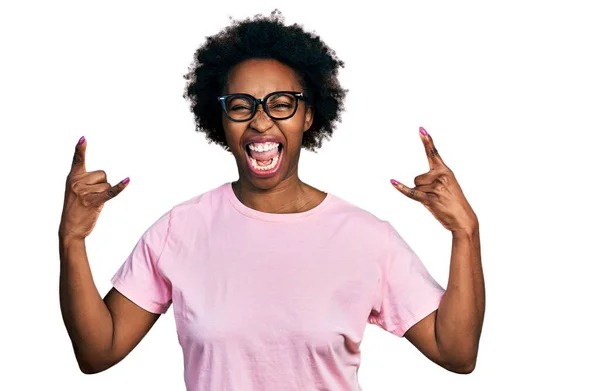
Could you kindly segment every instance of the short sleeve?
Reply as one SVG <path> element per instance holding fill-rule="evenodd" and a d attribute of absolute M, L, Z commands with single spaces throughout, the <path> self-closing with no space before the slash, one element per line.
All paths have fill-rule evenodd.
<path fill-rule="evenodd" d="M 114 288 L 130 300 L 147 311 L 158 314 L 165 314 L 171 303 L 171 285 L 169 280 L 164 276 L 159 267 L 159 261 L 167 240 L 170 221 L 170 211 L 162 216 L 145 231 L 126 260 L 111 279 Z"/>
<path fill-rule="evenodd" d="M 386 222 L 388 229 L 388 241 L 386 263 L 383 268 L 383 274 L 380 280 L 379 300 L 369 317 L 368 322 L 376 325 L 389 332 L 403 338 L 406 331 L 415 324 L 437 309 L 445 291 L 429 273 L 420 259 L 393 227 L 390 223 Z"/>

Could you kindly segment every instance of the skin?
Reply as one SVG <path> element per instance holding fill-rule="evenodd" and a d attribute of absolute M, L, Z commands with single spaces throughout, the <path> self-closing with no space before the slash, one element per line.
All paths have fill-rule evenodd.
<path fill-rule="evenodd" d="M 398 191 L 410 198 L 419 202 L 430 211 L 433 215 L 452 235 L 452 244 L 449 279 L 446 292 L 437 310 L 420 321 L 406 332 L 405 337 L 428 358 L 439 365 L 453 372 L 466 374 L 472 372 L 475 368 L 485 309 L 485 288 L 481 260 L 479 229 L 478 219 L 463 193 L 454 174 L 441 158 L 429 134 L 421 127 L 420 136 L 424 145 L 431 171 L 414 178 L 415 187 L 410 188 L 395 180 L 391 181 Z"/>
<path fill-rule="evenodd" d="M 120 194 L 129 184 L 121 182 L 113 187 L 108 183 L 104 170 L 87 172 L 85 165 L 85 153 L 88 142 L 84 140 L 82 144 L 76 147 L 71 169 L 67 177 L 63 210 L 59 230 L 60 273 L 59 290 L 61 312 L 80 370 L 87 374 L 97 373 L 107 369 L 119 362 L 139 343 L 158 319 L 159 315 L 148 312 L 132 302 L 113 288 L 102 299 L 94 283 L 85 247 L 85 238 L 90 234 L 105 203 Z"/>
<path fill-rule="evenodd" d="M 238 167 L 239 179 L 233 183 L 233 190 L 240 201 L 247 206 L 256 210 L 269 213 L 295 213 L 312 209 L 326 198 L 325 193 L 301 181 L 298 176 L 298 163 L 300 155 L 303 133 L 309 129 L 313 120 L 313 109 L 300 100 L 297 111 L 293 117 L 285 120 L 273 120 L 265 113 L 260 105 L 255 115 L 249 122 L 231 122 L 223 113 L 223 123 L 227 144 L 235 158 Z M 268 59 L 250 59 L 239 64 L 229 73 L 228 84 L 224 93 L 247 93 L 257 98 L 261 98 L 273 91 L 295 91 L 304 92 L 300 82 L 293 69 L 277 61 Z M 243 143 L 249 137 L 258 136 L 280 136 L 285 140 L 282 164 L 277 175 L 269 178 L 259 178 L 253 175 L 249 169 Z"/>
<path fill-rule="evenodd" d="M 76 146 L 71 170 L 67 177 L 62 217 L 59 229 L 60 277 L 59 291 L 62 316 L 81 372 L 89 374 L 103 371 L 118 363 L 131 352 L 150 330 L 160 316 L 142 309 L 113 288 L 102 299 L 94 283 L 85 248 L 85 238 L 89 236 L 105 203 L 120 194 L 129 184 L 122 182 L 113 186 L 108 183 L 104 170 L 86 172 L 85 153 L 88 144 L 86 140 Z M 463 195 L 453 174 L 438 155 L 430 136 L 422 136 L 431 168 L 429 172 L 415 178 L 416 187 L 412 189 L 399 183 L 395 185 L 399 191 L 426 206 L 444 226 L 452 232 L 452 252 L 448 287 L 439 309 L 419 322 L 406 332 L 406 338 L 426 356 L 439 365 L 456 373 L 468 373 L 474 370 L 485 305 L 479 246 L 479 228 L 476 217 Z M 253 120 L 241 123 L 229 121 L 223 114 L 223 124 L 228 145 L 238 165 L 239 178 L 233 185 L 234 193 L 246 206 L 267 213 L 296 213 L 315 208 L 327 194 L 304 183 L 298 178 L 298 167 L 303 133 L 311 127 L 314 111 L 301 100 L 296 114 L 291 119 L 274 121 L 265 114 L 260 106 Z M 255 59 L 245 61 L 232 69 L 224 93 L 243 92 L 260 98 L 275 90 L 303 91 L 296 74 L 292 69 L 274 60 Z M 247 165 L 243 144 L 245 139 L 255 135 L 278 135 L 285 140 L 285 156 L 278 174 L 272 178 L 260 179 L 252 175 Z"/>

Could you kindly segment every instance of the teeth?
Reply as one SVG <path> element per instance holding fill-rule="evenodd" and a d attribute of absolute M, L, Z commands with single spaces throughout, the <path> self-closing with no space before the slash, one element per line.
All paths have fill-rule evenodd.
<path fill-rule="evenodd" d="M 258 165 L 257 160 L 251 157 L 250 158 L 252 165 L 255 169 L 265 171 L 273 169 L 276 165 L 279 157 L 279 155 L 278 155 L 273 158 L 271 163 L 269 165 L 263 166 Z"/>
<path fill-rule="evenodd" d="M 268 151 L 279 147 L 279 143 L 269 142 L 265 142 L 267 143 L 253 143 L 249 145 L 249 148 L 254 151 L 261 152 Z"/>

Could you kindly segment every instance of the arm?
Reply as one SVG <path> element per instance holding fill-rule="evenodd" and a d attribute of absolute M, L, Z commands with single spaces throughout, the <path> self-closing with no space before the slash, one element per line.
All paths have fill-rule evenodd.
<path fill-rule="evenodd" d="M 97 373 L 106 370 L 120 361 L 140 342 L 161 315 L 149 312 L 139 307 L 113 288 L 102 300 L 93 280 L 86 252 L 84 239 L 70 240 L 59 236 L 60 266 L 60 275 L 59 288 L 61 312 L 67 331 L 72 343 L 75 355 L 81 371 L 87 374 Z"/>
<path fill-rule="evenodd" d="M 452 248 L 449 278 L 446 292 L 439 305 L 438 309 L 411 327 L 405 334 L 408 340 L 429 358 L 450 371 L 461 373 L 471 373 L 475 366 L 485 310 L 485 291 L 481 260 L 478 219 L 463 193 L 454 174 L 442 159 L 431 137 L 425 129 L 420 128 L 420 136 L 423 142 L 431 171 L 415 177 L 415 187 L 411 189 L 394 180 L 391 183 L 402 193 L 424 205 L 446 229 L 452 232 Z"/>
<path fill-rule="evenodd" d="M 409 329 L 405 335 L 408 340 L 432 361 L 453 372 L 462 373 L 469 373 L 473 371 L 475 366 L 485 310 L 485 291 L 481 260 L 479 230 L 478 226 L 471 230 L 458 231 L 452 232 L 452 249 L 448 287 L 438 309 Z"/>

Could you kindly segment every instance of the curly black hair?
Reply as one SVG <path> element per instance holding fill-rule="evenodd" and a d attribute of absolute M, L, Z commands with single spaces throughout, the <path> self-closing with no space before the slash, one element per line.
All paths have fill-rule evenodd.
<path fill-rule="evenodd" d="M 209 143 L 215 142 L 228 150 L 222 123 L 221 108 L 217 98 L 224 90 L 230 70 L 242 61 L 253 58 L 267 58 L 276 60 L 292 68 L 296 73 L 307 97 L 306 102 L 314 108 L 312 127 L 304 133 L 302 147 L 313 152 L 321 147 L 323 138 L 330 139 L 337 122 L 341 122 L 341 114 L 347 90 L 341 88 L 337 75 L 339 67 L 344 67 L 344 63 L 338 59 L 334 51 L 325 44 L 316 34 L 307 32 L 298 24 L 284 26 L 284 19 L 279 10 L 275 9 L 269 16 L 259 15 L 240 21 L 235 21 L 216 35 L 208 37 L 206 42 L 196 50 L 193 63 L 184 77 L 187 81 L 184 96 L 190 103 L 190 108 L 195 117 L 196 131 L 204 132 Z"/>

